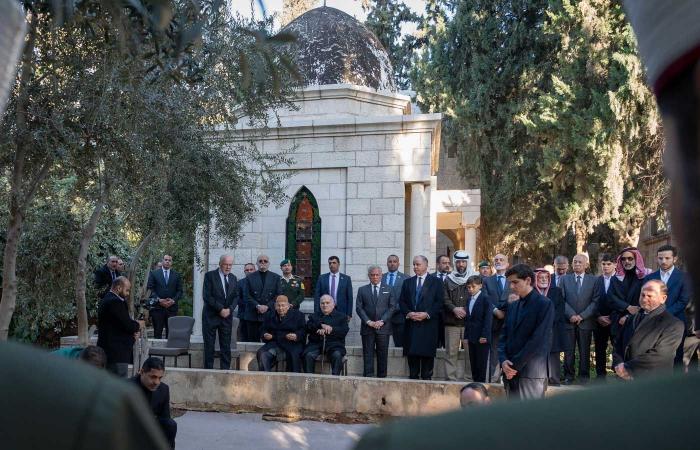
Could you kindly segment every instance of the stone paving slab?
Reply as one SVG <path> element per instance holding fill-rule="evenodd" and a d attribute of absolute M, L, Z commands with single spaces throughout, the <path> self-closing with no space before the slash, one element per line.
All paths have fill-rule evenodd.
<path fill-rule="evenodd" d="M 189 411 L 175 419 L 179 425 L 175 448 L 179 450 L 208 450 L 229 449 L 244 450 L 248 449 L 263 450 L 295 449 L 306 450 L 349 450 L 372 425 L 356 425 L 336 424 L 311 421 L 301 421 L 293 423 L 282 423 L 275 421 L 264 421 L 261 414 L 239 414 Z"/>

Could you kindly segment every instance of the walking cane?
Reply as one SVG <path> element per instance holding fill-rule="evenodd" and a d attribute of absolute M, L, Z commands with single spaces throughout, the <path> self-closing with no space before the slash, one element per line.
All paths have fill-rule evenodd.
<path fill-rule="evenodd" d="M 325 356 L 326 336 L 324 333 L 323 338 L 322 348 L 321 359 L 321 367 L 322 369 L 321 373 L 325 372 L 324 371 Z"/>

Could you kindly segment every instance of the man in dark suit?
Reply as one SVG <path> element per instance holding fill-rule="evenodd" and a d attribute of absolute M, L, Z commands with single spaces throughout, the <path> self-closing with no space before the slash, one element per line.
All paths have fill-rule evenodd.
<path fill-rule="evenodd" d="M 478 275 L 471 275 L 466 282 L 467 292 L 469 296 L 465 310 L 466 311 L 464 333 L 464 339 L 467 345 L 473 381 L 486 382 L 490 357 L 490 347 L 491 330 L 493 318 L 492 303 L 487 294 L 482 289 L 482 278 Z"/>
<path fill-rule="evenodd" d="M 317 357 L 324 353 L 324 359 L 330 360 L 332 375 L 340 375 L 343 367 L 343 358 L 346 353 L 345 338 L 349 330 L 348 322 L 345 315 L 335 310 L 335 303 L 330 295 L 323 295 L 320 300 L 321 312 L 312 314 L 306 325 L 306 331 L 308 335 L 308 343 L 303 353 L 304 369 L 305 373 L 314 373 L 315 362 Z"/>
<path fill-rule="evenodd" d="M 451 272 L 450 259 L 447 255 L 439 255 L 436 259 L 436 272 L 433 274 L 444 284 L 447 277 Z M 441 313 L 438 320 L 438 348 L 445 348 L 446 337 L 445 336 L 445 327 L 444 314 Z"/>
<path fill-rule="evenodd" d="M 596 277 L 585 273 L 588 263 L 588 257 L 584 254 L 576 254 L 572 261 L 573 273 L 565 275 L 561 282 L 561 289 L 565 302 L 565 313 L 568 320 L 568 328 L 570 344 L 574 344 L 572 350 L 564 352 L 564 385 L 573 382 L 575 375 L 575 349 L 578 348 L 579 356 L 579 379 L 582 383 L 586 383 L 590 377 L 589 373 L 590 365 L 590 350 L 592 335 L 596 323 L 598 302 L 600 293 L 596 288 Z"/>
<path fill-rule="evenodd" d="M 499 344 L 499 357 L 504 377 L 504 383 L 508 397 L 518 399 L 532 399 L 544 397 L 548 370 L 548 359 L 551 346 L 554 309 L 552 302 L 533 288 L 535 276 L 531 268 L 523 264 L 517 264 L 508 270 L 506 274 L 512 291 L 520 299 L 509 304 L 505 322 Z"/>
<path fill-rule="evenodd" d="M 690 284 L 686 278 L 685 273 L 675 267 L 677 260 L 677 250 L 674 246 L 668 245 L 663 245 L 657 251 L 657 261 L 660 269 L 648 275 L 643 281 L 655 280 L 654 279 L 663 281 L 666 285 L 668 289 L 668 296 L 665 305 L 667 311 L 685 324 L 685 309 L 689 301 L 691 293 Z M 683 350 L 684 336 L 677 350 L 674 363 L 677 368 L 682 369 L 683 365 Z"/>
<path fill-rule="evenodd" d="M 636 314 L 639 310 L 639 299 L 642 287 L 647 271 L 641 254 L 637 248 L 633 247 L 629 247 L 622 250 L 618 256 L 616 262 L 615 276 L 611 280 L 611 284 L 606 297 L 607 303 L 611 310 L 610 318 L 611 322 L 610 331 L 613 341 L 629 316 Z"/>
<path fill-rule="evenodd" d="M 237 313 L 240 323 L 238 328 L 240 332 L 240 340 L 244 342 L 255 342 L 259 341 L 259 337 L 257 336 L 250 337 L 248 334 L 249 328 L 248 322 L 245 318 L 246 304 L 247 276 L 256 271 L 255 265 L 251 263 L 245 263 L 243 270 L 244 276 L 238 281 L 239 301 Z"/>
<path fill-rule="evenodd" d="M 248 329 L 247 336 L 250 341 L 259 341 L 261 334 L 261 327 L 266 313 L 274 307 L 275 298 L 280 294 L 280 275 L 269 271 L 270 259 L 267 255 L 260 255 L 257 259 L 257 264 L 258 270 L 247 276 L 245 304 L 246 302 L 245 317 Z"/>
<path fill-rule="evenodd" d="M 666 372 L 670 373 L 673 369 L 675 354 L 685 332 L 684 323 L 679 320 L 667 311 L 664 304 L 667 300 L 668 289 L 661 280 L 650 280 L 643 285 L 640 297 L 640 305 L 642 310 L 626 321 L 617 340 L 613 363 L 616 374 L 624 380 L 628 380 L 639 377 Z"/>
<path fill-rule="evenodd" d="M 128 365 L 132 361 L 133 353 L 133 346 L 143 324 L 130 318 L 126 299 L 129 295 L 131 284 L 126 277 L 118 277 L 113 282 L 110 290 L 104 296 L 98 305 L 98 338 L 97 345 L 104 350 L 107 358 L 107 370 L 121 377 L 127 377 Z"/>
<path fill-rule="evenodd" d="M 150 272 L 147 287 L 151 292 L 151 298 L 154 305 L 149 312 L 153 321 L 154 331 L 154 338 L 158 339 L 162 339 L 163 328 L 165 328 L 165 337 L 168 338 L 168 318 L 177 315 L 178 309 L 178 300 L 183 296 L 182 282 L 182 278 L 180 274 L 172 269 L 173 258 L 169 255 L 164 255 L 162 259 L 162 264 L 161 268 Z"/>
<path fill-rule="evenodd" d="M 233 312 L 239 300 L 237 279 L 231 272 L 234 258 L 230 255 L 222 255 L 219 260 L 219 268 L 205 273 L 203 285 L 202 331 L 204 343 L 204 369 L 213 369 L 214 356 L 216 337 L 218 332 L 220 355 L 220 369 L 225 370 L 230 369 L 231 355 L 231 350 L 230 346 L 231 340 Z"/>
<path fill-rule="evenodd" d="M 274 303 L 274 307 L 266 313 L 261 330 L 261 340 L 265 343 L 257 352 L 258 367 L 265 371 L 271 371 L 279 356 L 284 352 L 287 372 L 291 368 L 291 372 L 301 372 L 302 367 L 301 360 L 301 355 L 304 348 L 305 336 L 305 321 L 304 314 L 297 309 L 292 308 L 287 297 L 283 295 L 278 295 Z"/>
<path fill-rule="evenodd" d="M 401 311 L 406 319 L 403 353 L 407 358 L 408 362 L 410 378 L 428 380 L 432 378 L 434 362 L 437 347 L 438 331 L 438 316 L 441 312 L 443 307 L 443 285 L 437 277 L 428 273 L 428 259 L 422 255 L 413 257 L 413 268 L 416 275 L 406 280 L 403 284 L 399 302 Z"/>
<path fill-rule="evenodd" d="M 554 286 L 561 288 L 561 282 L 564 276 L 568 273 L 569 267 L 569 262 L 568 257 L 563 255 L 559 255 L 555 257 L 553 262 L 554 270 L 554 274 L 551 281 Z"/>
<path fill-rule="evenodd" d="M 113 281 L 122 275 L 118 269 L 118 264 L 119 258 L 113 255 L 112 255 L 107 258 L 106 264 L 94 271 L 94 287 L 102 292 L 99 293 L 99 298 L 101 298 L 110 291 Z"/>
<path fill-rule="evenodd" d="M 388 286 L 392 289 L 393 296 L 396 303 L 395 311 L 391 319 L 391 326 L 393 342 L 395 347 L 402 347 L 403 341 L 405 319 L 398 307 L 398 300 L 400 296 L 402 284 L 408 277 L 403 273 L 399 271 L 400 261 L 398 255 L 390 255 L 387 259 L 387 272 L 382 275 L 381 283 Z"/>
<path fill-rule="evenodd" d="M 596 369 L 596 378 L 603 381 L 606 377 L 607 371 L 607 353 L 608 343 L 612 341 L 612 337 L 611 330 L 613 322 L 611 316 L 613 312 L 609 298 L 612 294 L 615 275 L 616 262 L 614 256 L 608 253 L 604 253 L 599 256 L 601 270 L 602 274 L 597 278 L 595 288 L 599 293 L 598 308 L 596 314 L 596 325 L 594 331 L 594 338 Z"/>
<path fill-rule="evenodd" d="M 171 448 L 175 448 L 175 442 L 177 431 L 177 423 L 172 419 L 170 409 L 170 401 L 169 386 L 161 381 L 165 374 L 165 367 L 163 361 L 157 357 L 149 357 L 144 362 L 138 374 L 130 379 L 139 389 L 143 394 L 156 420 L 160 426 Z"/>
<path fill-rule="evenodd" d="M 375 353 L 377 361 L 377 377 L 382 378 L 387 376 L 389 340 L 392 332 L 392 324 L 391 319 L 396 309 L 397 297 L 394 296 L 394 290 L 383 281 L 384 277 L 379 266 L 373 265 L 368 268 L 368 276 L 370 283 L 359 288 L 356 303 L 356 311 L 361 321 L 361 335 L 363 351 L 363 377 L 375 377 L 374 367 Z"/>
<path fill-rule="evenodd" d="M 339 257 L 335 256 L 328 257 L 328 263 L 330 272 L 322 275 L 318 279 L 315 291 L 314 302 L 314 312 L 320 312 L 319 300 L 322 295 L 330 294 L 336 303 L 336 310 L 345 314 L 349 322 L 352 317 L 353 301 L 352 279 L 347 275 L 339 272 L 340 266 L 340 262 Z"/>
<path fill-rule="evenodd" d="M 509 259 L 503 254 L 495 254 L 493 261 L 493 265 L 496 272 L 493 276 L 485 278 L 482 288 L 493 303 L 493 315 L 490 357 L 490 365 L 489 382 L 498 382 L 501 375 L 501 366 L 498 360 L 498 344 L 505 317 L 505 313 L 511 293 L 509 284 L 506 279 L 505 273 L 509 267 Z"/>

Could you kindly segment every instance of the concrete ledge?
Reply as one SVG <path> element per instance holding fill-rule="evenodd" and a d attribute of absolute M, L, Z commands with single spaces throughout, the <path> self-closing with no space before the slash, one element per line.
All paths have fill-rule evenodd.
<path fill-rule="evenodd" d="M 459 391 L 463 383 L 351 377 L 338 377 L 323 375 L 182 369 L 168 368 L 165 380 L 170 386 L 172 407 L 191 410 L 234 412 L 258 412 L 282 416 L 295 419 L 310 419 L 348 423 L 360 423 L 373 422 L 391 417 L 435 414 L 459 407 Z M 488 385 L 491 395 L 497 398 L 504 397 L 503 387 L 499 385 Z"/>

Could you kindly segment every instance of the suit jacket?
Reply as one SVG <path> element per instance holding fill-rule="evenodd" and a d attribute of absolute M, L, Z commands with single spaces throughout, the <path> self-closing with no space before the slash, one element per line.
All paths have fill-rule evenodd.
<path fill-rule="evenodd" d="M 225 294 L 218 268 L 208 272 L 204 275 L 203 290 L 203 306 L 202 315 L 203 325 L 209 324 L 213 326 L 222 323 L 232 323 L 233 313 L 225 319 L 220 316 L 221 309 L 229 308 L 233 312 L 239 301 L 238 294 L 238 283 L 236 278 L 233 274 L 229 274 L 229 284 L 228 295 Z"/>
<path fill-rule="evenodd" d="M 323 345 L 323 337 L 315 333 L 320 329 L 322 324 L 328 325 L 332 327 L 332 332 L 326 336 L 325 347 L 326 351 L 340 350 L 343 355 L 346 355 L 345 342 L 345 337 L 349 331 L 349 327 L 347 317 L 344 313 L 339 312 L 334 309 L 328 316 L 321 313 L 315 313 L 310 316 L 306 325 L 306 329 L 308 336 L 308 345 L 315 344 Z"/>
<path fill-rule="evenodd" d="M 94 271 L 94 284 L 95 288 L 103 290 L 100 294 L 100 299 L 110 291 L 112 282 L 111 272 L 106 264 L 99 268 Z M 123 274 L 117 270 L 115 273 L 115 278 L 120 276 Z"/>
<path fill-rule="evenodd" d="M 347 275 L 339 272 L 338 275 L 336 290 L 336 310 L 340 312 L 345 313 L 347 317 L 352 317 L 353 301 L 353 294 L 351 278 Z M 329 283 L 330 277 L 330 273 L 327 273 L 320 276 L 318 279 L 315 291 L 314 300 L 314 312 L 320 312 L 320 307 L 319 300 L 322 295 L 330 294 L 330 288 Z"/>
<path fill-rule="evenodd" d="M 443 284 L 439 279 L 430 274 L 426 274 L 420 295 L 416 295 L 417 275 L 409 278 L 403 282 L 399 303 L 401 312 L 405 316 L 410 312 L 426 312 L 431 317 L 422 321 L 406 320 L 404 330 L 404 341 L 403 352 L 404 356 L 435 357 L 438 340 L 439 317 L 444 305 L 443 297 L 444 293 Z"/>
<path fill-rule="evenodd" d="M 596 276 L 589 274 L 584 274 L 582 280 L 582 286 L 579 293 L 576 281 L 576 274 L 571 273 L 564 276 L 561 283 L 561 289 L 565 302 L 565 312 L 567 320 L 567 328 L 571 330 L 575 326 L 570 322 L 570 318 L 574 315 L 580 315 L 583 319 L 577 326 L 584 330 L 593 330 L 596 324 L 598 303 L 600 293 L 596 288 Z"/>
<path fill-rule="evenodd" d="M 449 280 L 443 281 L 444 294 L 443 323 L 448 326 L 465 326 L 464 319 L 459 319 L 454 315 L 453 310 L 457 307 L 466 308 L 471 297 L 467 291 L 466 284 L 458 285 Z M 485 293 L 482 289 L 482 295 Z"/>
<path fill-rule="evenodd" d="M 685 273 L 676 267 L 675 267 L 667 283 L 668 295 L 665 305 L 667 311 L 683 322 L 685 322 L 685 309 L 691 296 L 690 283 Z M 654 279 L 661 280 L 660 269 L 644 277 L 644 282 Z"/>
<path fill-rule="evenodd" d="M 238 312 L 237 317 L 240 319 L 245 320 L 244 317 L 246 309 L 246 299 L 247 279 L 244 275 L 244 278 L 238 280 L 238 293 L 239 297 L 238 308 Z"/>
<path fill-rule="evenodd" d="M 498 347 L 499 360 L 502 364 L 506 360 L 510 360 L 514 369 L 518 371 L 517 378 L 547 378 L 547 364 L 551 347 L 552 331 L 554 316 L 554 305 L 549 299 L 543 296 L 534 289 L 527 296 L 509 304 Z"/>
<path fill-rule="evenodd" d="M 563 298 L 561 295 L 561 290 L 554 285 L 550 285 L 547 295 L 554 307 L 554 311 L 552 343 L 550 351 L 555 353 L 573 350 L 573 343 L 569 337 L 567 323 L 569 323 L 565 313 L 565 303 Z"/>
<path fill-rule="evenodd" d="M 391 320 L 397 309 L 397 297 L 395 297 L 393 288 L 381 282 L 378 291 L 377 301 L 374 300 L 371 283 L 360 287 L 358 291 L 356 303 L 356 311 L 361 320 L 361 335 L 366 335 L 374 333 L 388 335 L 392 333 L 392 324 Z M 368 321 L 377 321 L 384 320 L 384 325 L 378 330 L 370 327 L 365 323 Z"/>
<path fill-rule="evenodd" d="M 105 351 L 108 364 L 117 363 L 130 363 L 132 360 L 134 340 L 134 333 L 138 332 L 140 327 L 137 321 L 132 320 L 129 314 L 127 302 L 121 299 L 110 290 L 101 300 L 98 307 L 98 338 L 97 345 Z"/>
<path fill-rule="evenodd" d="M 468 298 L 465 308 L 467 312 L 465 323 L 464 338 L 474 344 L 478 344 L 480 338 L 485 337 L 490 343 L 492 338 L 492 323 L 494 318 L 492 311 L 493 309 L 492 302 L 489 298 L 488 294 L 481 290 L 470 314 L 469 309 L 469 304 L 472 298 Z"/>
<path fill-rule="evenodd" d="M 151 391 L 144 386 L 143 385 L 140 380 L 140 375 L 136 375 L 130 379 L 139 389 L 142 392 L 149 407 L 154 416 L 158 419 L 171 419 L 169 386 L 161 381 L 155 391 Z"/>
<path fill-rule="evenodd" d="M 648 375 L 653 372 L 665 371 L 670 373 L 673 369 L 673 365 L 676 351 L 681 342 L 685 329 L 684 323 L 671 314 L 661 305 L 647 315 L 640 321 L 643 316 L 643 310 L 632 316 L 626 321 L 616 342 L 613 358 L 613 366 L 623 362 L 626 368 L 634 377 Z"/>
<path fill-rule="evenodd" d="M 268 311 L 273 310 L 276 297 L 280 294 L 279 290 L 280 286 L 280 276 L 273 272 L 268 271 L 266 276 L 264 286 L 259 270 L 247 275 L 245 303 L 246 303 L 244 319 L 246 320 L 262 322 L 266 313 L 259 314 L 256 307 L 260 305 L 266 305 L 269 307 Z"/>
<path fill-rule="evenodd" d="M 498 281 L 498 275 L 493 275 L 483 279 L 482 291 L 486 292 L 493 303 L 493 308 L 498 308 L 504 311 L 507 311 L 508 297 L 510 294 L 510 287 L 506 278 L 505 283 L 505 288 L 503 289 Z M 494 334 L 498 334 L 503 327 L 505 319 L 498 319 L 494 317 L 492 325 L 492 330 Z"/>
<path fill-rule="evenodd" d="M 305 318 L 303 313 L 297 309 L 293 308 L 289 309 L 286 315 L 281 319 L 273 307 L 264 314 L 264 319 L 262 325 L 260 338 L 265 344 L 261 349 L 266 350 L 272 347 L 279 347 L 292 354 L 301 354 L 305 343 Z M 298 336 L 296 341 L 291 341 L 285 338 L 288 333 L 294 333 Z M 267 333 L 272 334 L 272 339 L 269 341 L 264 340 L 262 336 Z"/>
<path fill-rule="evenodd" d="M 401 288 L 403 283 L 408 277 L 407 275 L 399 271 L 395 271 L 394 284 L 392 287 L 393 295 L 396 303 L 396 307 L 393 315 L 391 321 L 395 324 L 402 324 L 405 322 L 405 318 L 400 312 L 398 305 L 398 300 L 400 296 L 401 292 Z M 382 275 L 381 283 L 384 284 L 389 285 L 389 273 L 387 272 Z"/>
<path fill-rule="evenodd" d="M 172 298 L 175 302 L 171 307 L 167 308 L 168 311 L 177 313 L 178 309 L 178 300 L 183 296 L 182 279 L 180 274 L 172 269 L 169 272 L 168 284 L 165 283 L 164 273 L 163 269 L 158 269 L 150 272 L 147 287 L 151 292 L 151 298 Z M 159 304 L 155 307 L 164 309 Z"/>

